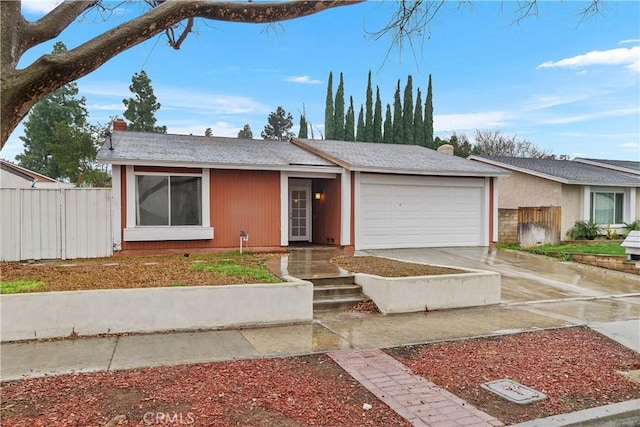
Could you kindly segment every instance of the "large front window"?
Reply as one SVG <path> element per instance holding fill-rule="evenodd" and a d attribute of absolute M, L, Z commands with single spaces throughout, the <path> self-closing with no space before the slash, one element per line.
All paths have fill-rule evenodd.
<path fill-rule="evenodd" d="M 623 222 L 624 193 L 604 192 L 591 192 L 590 211 L 590 219 L 598 224 L 622 224 Z"/>
<path fill-rule="evenodd" d="M 148 175 L 136 175 L 136 226 L 175 226 L 202 225 L 202 178 L 198 176 Z"/>

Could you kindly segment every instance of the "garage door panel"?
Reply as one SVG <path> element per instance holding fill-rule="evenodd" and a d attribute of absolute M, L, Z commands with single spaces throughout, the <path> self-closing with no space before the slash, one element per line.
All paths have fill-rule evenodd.
<path fill-rule="evenodd" d="M 460 246 L 480 246 L 483 241 L 483 223 L 484 187 L 478 180 L 468 179 L 469 186 L 461 185 L 462 179 L 455 181 L 455 185 L 447 186 L 434 186 L 424 181 L 413 184 L 382 184 L 383 178 L 377 178 L 375 183 L 361 183 L 359 237 L 356 243 L 358 248 L 427 247 Z"/>

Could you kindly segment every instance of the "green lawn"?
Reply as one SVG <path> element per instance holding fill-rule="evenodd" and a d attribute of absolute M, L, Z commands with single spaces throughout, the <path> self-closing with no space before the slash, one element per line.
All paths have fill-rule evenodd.
<path fill-rule="evenodd" d="M 564 243 L 552 245 L 551 244 L 528 248 L 521 248 L 517 245 L 510 244 L 506 245 L 499 245 L 499 248 L 507 248 L 520 250 L 532 253 L 562 258 L 566 258 L 573 254 L 588 254 L 611 255 L 625 255 L 625 248 L 621 246 L 621 242 L 615 242 L 607 241 L 597 242 L 589 241 L 589 243 Z"/>
<path fill-rule="evenodd" d="M 21 292 L 34 291 L 42 287 L 44 283 L 40 281 L 22 280 L 16 280 L 14 281 L 0 281 L 0 294 L 6 294 L 17 293 Z"/>

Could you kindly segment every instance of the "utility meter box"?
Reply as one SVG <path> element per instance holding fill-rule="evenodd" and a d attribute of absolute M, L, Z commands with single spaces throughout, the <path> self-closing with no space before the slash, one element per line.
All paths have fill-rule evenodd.
<path fill-rule="evenodd" d="M 640 268 L 640 230 L 634 230 L 629 233 L 621 245 L 625 248 L 628 259 L 632 260 L 636 262 L 636 268 Z"/>

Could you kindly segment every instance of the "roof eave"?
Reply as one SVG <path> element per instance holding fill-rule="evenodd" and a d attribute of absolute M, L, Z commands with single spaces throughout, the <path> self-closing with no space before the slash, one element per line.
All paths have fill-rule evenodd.
<path fill-rule="evenodd" d="M 439 171 L 416 169 L 406 169 L 388 168 L 376 167 L 356 166 L 352 166 L 351 171 L 355 171 L 369 173 L 382 173 L 386 174 L 409 175 L 440 176 L 473 177 L 493 177 L 508 176 L 509 172 L 502 172 L 498 171 L 494 172 L 466 171 L 437 170 Z"/>

